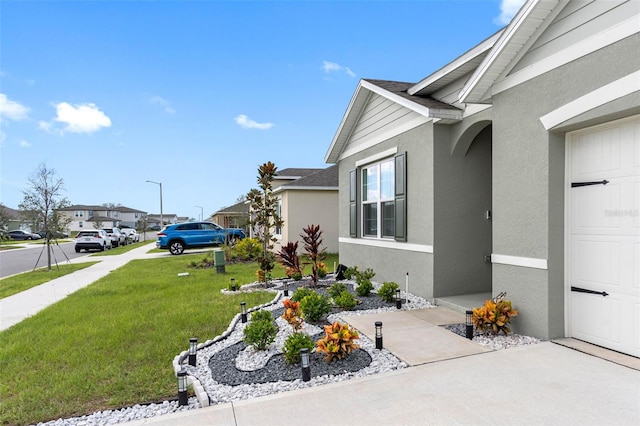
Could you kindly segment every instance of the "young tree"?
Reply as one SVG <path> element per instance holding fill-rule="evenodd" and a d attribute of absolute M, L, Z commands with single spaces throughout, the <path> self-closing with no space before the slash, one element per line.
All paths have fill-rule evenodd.
<path fill-rule="evenodd" d="M 42 223 L 46 235 L 47 257 L 47 264 L 48 270 L 51 270 L 50 238 L 52 233 L 64 231 L 70 222 L 70 219 L 62 215 L 58 214 L 57 210 L 69 206 L 70 204 L 67 198 L 62 196 L 62 192 L 64 191 L 63 180 L 55 178 L 55 170 L 47 167 L 45 163 L 41 163 L 28 180 L 29 184 L 29 188 L 23 190 L 24 200 L 19 204 L 19 208 L 27 215 L 31 217 L 34 223 Z"/>
<path fill-rule="evenodd" d="M 9 220 L 9 216 L 6 211 L 4 206 L 1 202 L 0 205 L 0 230 L 4 231 L 8 230 Z M 4 233 L 0 233 L 0 241 L 4 241 L 3 240 L 8 238 L 7 234 Z"/>
<path fill-rule="evenodd" d="M 247 196 L 250 203 L 251 218 L 250 223 L 257 233 L 263 247 L 263 252 L 262 256 L 259 260 L 262 273 L 267 285 L 270 274 L 274 266 L 275 256 L 271 250 L 273 249 L 273 244 L 276 240 L 272 233 L 272 228 L 281 227 L 285 224 L 277 212 L 278 199 L 273 196 L 272 182 L 277 174 L 277 168 L 272 162 L 268 162 L 261 165 L 258 169 L 258 175 L 257 182 L 260 189 L 251 189 Z"/>

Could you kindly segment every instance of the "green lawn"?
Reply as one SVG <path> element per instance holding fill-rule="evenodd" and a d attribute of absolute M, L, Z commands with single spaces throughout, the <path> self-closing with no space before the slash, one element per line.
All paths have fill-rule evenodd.
<path fill-rule="evenodd" d="M 215 269 L 200 269 L 187 266 L 194 260 L 199 261 L 203 254 L 132 261 L 95 283 L 73 294 L 33 316 L 0 333 L 0 370 L 3 376 L 0 382 L 0 425 L 23 425 L 145 402 L 176 397 L 176 382 L 172 367 L 173 358 L 188 347 L 188 338 L 197 337 L 201 343 L 224 332 L 243 301 L 251 307 L 273 300 L 273 292 L 256 292 L 234 295 L 224 295 L 219 292 L 228 285 L 232 276 L 239 284 L 255 282 L 256 263 L 227 265 L 225 274 L 216 274 Z M 337 256 L 331 255 L 325 262 L 331 271 Z M 277 265 L 273 277 L 283 276 L 283 268 Z M 180 272 L 188 272 L 189 276 L 177 277 Z"/>
<path fill-rule="evenodd" d="M 50 271 L 45 268 L 40 268 L 34 271 L 0 279 L 0 299 L 4 298 L 44 283 L 84 268 L 91 266 L 98 262 L 87 262 L 83 263 L 74 264 L 64 263 L 66 264 L 53 265 Z"/>
<path fill-rule="evenodd" d="M 115 247 L 109 250 L 98 252 L 91 254 L 92 257 L 97 256 L 105 256 L 118 255 L 129 251 L 134 249 L 145 245 L 149 245 L 152 241 L 142 241 L 136 243 L 128 244 L 125 246 L 121 246 Z"/>

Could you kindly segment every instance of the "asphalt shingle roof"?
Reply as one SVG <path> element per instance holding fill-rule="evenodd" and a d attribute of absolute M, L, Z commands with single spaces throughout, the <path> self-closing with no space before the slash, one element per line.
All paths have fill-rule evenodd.
<path fill-rule="evenodd" d="M 364 80 L 381 88 L 387 91 L 395 94 L 422 106 L 435 109 L 445 109 L 458 110 L 460 109 L 451 105 L 434 99 L 428 96 L 412 95 L 407 94 L 407 90 L 415 85 L 415 83 L 370 79 L 364 79 Z"/>
<path fill-rule="evenodd" d="M 314 173 L 308 175 L 289 183 L 282 185 L 283 188 L 308 187 L 338 187 L 339 182 L 338 177 L 338 166 L 334 165 L 325 169 L 320 169 Z"/>

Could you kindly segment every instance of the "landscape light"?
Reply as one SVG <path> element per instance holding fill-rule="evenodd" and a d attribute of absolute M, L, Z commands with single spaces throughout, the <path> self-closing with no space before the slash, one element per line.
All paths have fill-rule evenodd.
<path fill-rule="evenodd" d="M 469 339 L 473 339 L 473 332 L 474 334 L 473 327 L 473 311 L 471 310 L 466 310 L 466 338 Z"/>
<path fill-rule="evenodd" d="M 383 323 L 380 321 L 376 321 L 375 324 L 375 339 L 376 349 L 380 350 L 383 349 L 382 327 Z"/>
<path fill-rule="evenodd" d="M 178 400 L 180 406 L 188 405 L 187 380 L 187 374 L 186 370 L 182 369 L 177 373 L 178 385 Z"/>
<path fill-rule="evenodd" d="M 189 350 L 188 354 L 189 354 L 188 362 L 190 366 L 196 366 L 197 341 L 197 338 L 190 338 Z"/>
<path fill-rule="evenodd" d="M 283 286 L 284 296 L 287 297 L 289 296 L 288 286 L 288 282 L 286 280 L 283 282 Z"/>
<path fill-rule="evenodd" d="M 231 289 L 232 291 L 236 291 L 236 289 L 235 278 L 231 278 Z"/>
<path fill-rule="evenodd" d="M 310 372 L 310 365 L 309 352 L 308 348 L 302 348 L 300 351 L 301 356 L 302 374 L 302 380 L 306 382 L 310 380 L 311 377 Z"/>
<path fill-rule="evenodd" d="M 396 307 L 397 309 L 401 309 L 401 302 L 400 289 L 396 289 L 396 297 L 395 295 Z"/>
<path fill-rule="evenodd" d="M 242 323 L 246 323 L 247 321 L 247 317 L 246 302 L 241 302 L 241 321 Z"/>

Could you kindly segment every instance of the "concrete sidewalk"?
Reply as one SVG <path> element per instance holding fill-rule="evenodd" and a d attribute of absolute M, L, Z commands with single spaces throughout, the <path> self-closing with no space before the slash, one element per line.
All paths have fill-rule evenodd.
<path fill-rule="evenodd" d="M 61 277 L 19 293 L 0 300 L 0 331 L 4 330 L 33 315 L 50 305 L 63 299 L 68 295 L 82 288 L 87 286 L 134 259 L 150 258 L 167 255 L 167 253 L 153 254 L 146 253 L 155 246 L 155 241 L 148 244 L 118 255 L 73 258 L 70 263 L 81 263 L 98 261 L 98 263 L 89 267 Z"/>
<path fill-rule="evenodd" d="M 157 426 L 196 425 L 280 425 L 291 422 L 309 425 L 447 425 L 511 424 L 579 425 L 640 425 L 640 372 L 549 342 L 539 344 L 477 354 L 420 365 L 389 373 L 259 398 L 224 404 L 127 423 L 128 426 L 152 425 Z"/>

